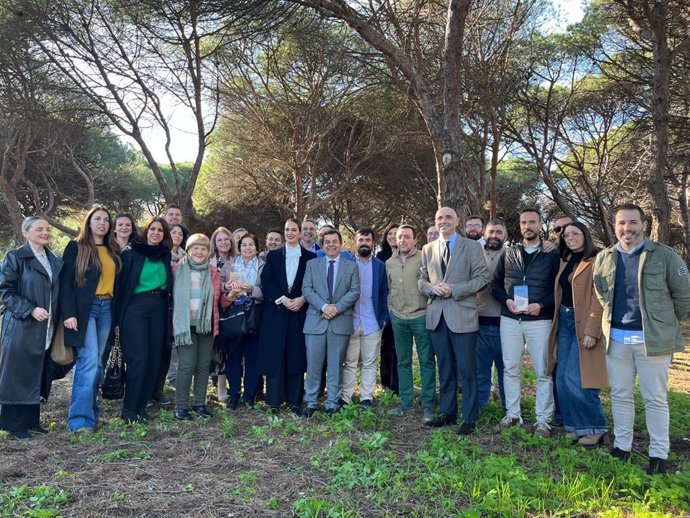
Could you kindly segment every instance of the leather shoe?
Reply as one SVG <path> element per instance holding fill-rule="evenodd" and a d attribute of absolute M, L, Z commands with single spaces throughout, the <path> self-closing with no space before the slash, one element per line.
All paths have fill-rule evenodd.
<path fill-rule="evenodd" d="M 453 415 L 453 416 L 445 414 L 441 414 L 430 421 L 425 423 L 426 426 L 434 428 L 437 428 L 445 426 L 451 426 L 455 424 L 457 420 L 457 416 Z"/>
<path fill-rule="evenodd" d="M 174 411 L 174 415 L 176 419 L 181 420 L 191 420 L 193 419 L 191 415 L 187 409 L 180 409 Z"/>
<path fill-rule="evenodd" d="M 12 437 L 19 440 L 24 440 L 29 439 L 30 435 L 27 430 L 16 430 L 10 432 L 11 437 Z"/>
<path fill-rule="evenodd" d="M 237 409 L 239 401 L 239 399 L 237 398 L 232 398 L 232 397 L 227 399 L 226 406 L 227 409 L 233 410 Z"/>
<path fill-rule="evenodd" d="M 476 430 L 476 422 L 474 421 L 463 421 L 459 428 L 458 433 L 460 435 L 469 435 L 475 432 Z"/>
<path fill-rule="evenodd" d="M 48 434 L 49 432 L 49 430 L 43 427 L 39 424 L 37 427 L 31 428 L 29 430 L 30 432 L 38 434 Z"/>
<path fill-rule="evenodd" d="M 146 410 L 140 410 L 137 415 L 138 421 L 150 421 L 150 416 L 147 412 Z"/>
<path fill-rule="evenodd" d="M 314 415 L 317 410 L 316 408 L 310 407 L 305 407 L 301 414 L 301 417 L 306 418 L 304 419 L 310 418 Z"/>
<path fill-rule="evenodd" d="M 330 408 L 326 410 L 326 414 L 330 417 L 334 416 L 334 415 L 340 411 L 340 408 Z"/>
<path fill-rule="evenodd" d="M 614 447 L 609 451 L 610 455 L 624 462 L 629 460 L 630 458 L 630 452 L 628 451 L 623 450 L 616 447 Z"/>
<path fill-rule="evenodd" d="M 661 458 L 653 457 L 649 457 L 649 465 L 646 472 L 650 475 L 663 474 L 667 474 L 667 469 L 666 460 Z"/>
<path fill-rule="evenodd" d="M 201 405 L 197 406 L 194 406 L 192 409 L 196 414 L 203 418 L 213 418 L 213 414 L 211 413 L 207 410 L 205 405 Z"/>
<path fill-rule="evenodd" d="M 295 414 L 299 416 L 301 413 L 301 407 L 298 405 L 292 405 L 294 406 L 290 406 L 290 410 Z"/>
<path fill-rule="evenodd" d="M 366 408 L 370 408 L 374 405 L 373 404 L 372 400 L 368 399 L 365 399 L 360 401 L 360 406 Z"/>

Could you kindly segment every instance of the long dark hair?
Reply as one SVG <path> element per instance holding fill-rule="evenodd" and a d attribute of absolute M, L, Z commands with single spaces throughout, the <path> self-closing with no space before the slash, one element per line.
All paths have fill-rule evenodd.
<path fill-rule="evenodd" d="M 108 215 L 109 223 L 108 230 L 103 239 L 103 244 L 114 261 L 118 272 L 121 265 L 120 257 L 113 248 L 111 239 L 114 223 L 108 210 L 99 205 L 94 205 L 88 212 L 82 222 L 79 233 L 75 240 L 77 244 L 77 255 L 75 265 L 75 281 L 79 287 L 83 287 L 86 281 L 86 273 L 90 266 L 92 265 L 100 271 L 102 266 L 98 253 L 97 245 L 94 241 L 90 225 L 93 215 L 97 212 L 104 212 Z"/>
<path fill-rule="evenodd" d="M 574 221 L 565 225 L 559 239 L 559 244 L 558 249 L 561 259 L 568 260 L 573 253 L 565 242 L 564 235 L 568 227 L 574 227 L 578 229 L 582 232 L 584 238 L 583 259 L 584 261 L 593 257 L 598 253 L 598 249 L 594 244 L 590 233 L 587 227 L 582 223 L 578 221 Z"/>
<path fill-rule="evenodd" d="M 170 233 L 170 228 L 167 222 L 163 217 L 157 216 L 153 216 L 146 221 L 140 235 L 139 240 L 144 244 L 148 244 L 147 236 L 149 229 L 153 223 L 157 222 L 161 224 L 163 230 L 164 236 L 161 244 L 165 245 L 168 249 L 172 249 L 172 241 Z"/>
<path fill-rule="evenodd" d="M 385 230 L 382 236 L 381 243 L 381 249 L 389 258 L 393 252 L 392 248 L 388 242 L 387 238 L 388 234 L 392 229 L 399 228 L 400 224 L 398 223 L 391 223 Z"/>

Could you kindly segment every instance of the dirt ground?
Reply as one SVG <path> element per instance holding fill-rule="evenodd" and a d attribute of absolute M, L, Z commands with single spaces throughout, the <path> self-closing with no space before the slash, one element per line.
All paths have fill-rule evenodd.
<path fill-rule="evenodd" d="M 270 433 L 271 417 L 263 410 L 238 410 L 230 414 L 214 402 L 208 407 L 216 415 L 211 421 L 176 422 L 169 411 L 163 411 L 157 406 L 151 407 L 152 423 L 146 427 L 125 427 L 118 418 L 121 402 L 103 402 L 102 426 L 96 434 L 78 438 L 68 434 L 66 423 L 70 387 L 69 378 L 55 383 L 50 400 L 42 410 L 42 421 L 52 427 L 49 434 L 22 441 L 0 438 L 0 492 L 24 484 L 31 486 L 45 485 L 66 490 L 71 496 L 61 507 L 63 516 L 155 517 L 163 516 L 212 517 L 278 517 L 293 516 L 293 503 L 302 496 L 318 494 L 318 488 L 326 485 L 328 474 L 310 465 L 312 457 L 327 448 L 332 438 L 325 434 L 309 433 L 312 422 L 303 421 L 286 411 L 280 415 L 285 422 L 294 423 L 278 436 Z M 429 440 L 431 431 L 420 424 L 421 411 L 391 421 L 391 446 L 401 458 L 416 451 Z M 678 354 L 671 371 L 670 389 L 690 394 L 690 353 Z M 687 439 L 673 441 L 672 450 L 682 458 L 690 458 L 690 446 Z M 488 450 L 494 449 L 492 434 L 480 432 L 472 438 Z M 352 494 L 355 499 L 367 496 Z"/>

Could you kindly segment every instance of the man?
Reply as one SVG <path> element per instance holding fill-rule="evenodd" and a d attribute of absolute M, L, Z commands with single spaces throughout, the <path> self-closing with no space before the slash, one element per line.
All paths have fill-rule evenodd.
<path fill-rule="evenodd" d="M 500 334 L 504 367 L 504 383 L 506 414 L 498 428 L 503 429 L 523 423 L 520 408 L 521 382 L 520 376 L 521 358 L 526 343 L 537 378 L 536 397 L 536 418 L 535 435 L 546 438 L 551 436 L 550 422 L 554 412 L 553 385 L 552 378 L 547 373 L 548 340 L 554 308 L 553 286 L 559 263 L 558 253 L 552 252 L 543 252 L 540 234 L 543 222 L 538 209 L 529 207 L 520 212 L 520 229 L 522 241 L 505 250 L 497 263 L 491 295 L 502 304 Z M 519 296 L 527 296 L 524 304 L 516 303 L 516 288 Z"/>
<path fill-rule="evenodd" d="M 362 227 L 356 232 L 355 239 L 357 247 L 355 260 L 358 270 L 360 285 L 360 295 L 353 308 L 353 321 L 354 333 L 350 339 L 343 368 L 343 376 L 342 401 L 349 404 L 355 389 L 358 362 L 361 360 L 360 406 L 371 407 L 373 403 L 373 393 L 376 386 L 377 365 L 383 328 L 389 320 L 387 304 L 388 300 L 388 283 L 386 278 L 384 262 L 373 256 L 375 238 L 374 231 L 368 227 Z"/>
<path fill-rule="evenodd" d="M 275 228 L 269 230 L 266 236 L 265 246 L 266 250 L 260 253 L 259 255 L 262 260 L 264 260 L 269 251 L 280 249 L 283 245 L 283 235 L 282 230 Z"/>
<path fill-rule="evenodd" d="M 436 368 L 434 354 L 429 332 L 426 328 L 427 297 L 419 292 L 417 288 L 422 264 L 421 254 L 417 249 L 417 236 L 414 228 L 403 224 L 397 228 L 396 239 L 398 247 L 391 258 L 386 261 L 386 271 L 389 289 L 388 303 L 391 322 L 395 339 L 395 347 L 398 360 L 398 371 L 400 404 L 389 410 L 390 414 L 401 415 L 413 409 L 414 388 L 412 362 L 413 344 L 415 344 L 420 367 L 421 383 L 421 403 L 423 410 L 423 423 L 432 422 L 434 415 L 436 379 Z"/>
<path fill-rule="evenodd" d="M 478 215 L 471 215 L 467 220 L 465 226 L 465 236 L 469 239 L 474 240 L 479 242 L 481 246 L 485 246 L 485 241 L 483 235 L 485 222 L 483 217 Z"/>
<path fill-rule="evenodd" d="M 558 241 L 563 231 L 568 224 L 572 223 L 573 219 L 568 216 L 559 216 L 554 222 L 553 230 L 556 236 L 556 241 Z"/>
<path fill-rule="evenodd" d="M 318 238 L 319 244 L 323 245 L 323 235 L 329 230 L 335 230 L 335 227 L 329 224 L 325 224 L 321 226 L 318 232 Z M 341 248 L 341 257 L 349 260 L 354 261 L 355 259 L 354 255 L 348 251 Z M 317 257 L 322 257 L 326 255 L 322 247 L 321 247 L 316 251 Z"/>
<path fill-rule="evenodd" d="M 475 294 L 489 282 L 488 273 L 480 244 L 457 234 L 458 217 L 454 210 L 448 207 L 442 207 L 436 212 L 435 223 L 440 233 L 439 240 L 423 246 L 421 276 L 418 283 L 419 291 L 432 299 L 426 314 L 426 324 L 431 333 L 432 344 L 438 360 L 440 383 L 440 405 L 441 415 L 426 425 L 436 427 L 454 424 L 457 419 L 457 370 L 462 374 L 462 422 L 458 434 L 467 435 L 474 432 L 478 415 L 477 381 L 476 374 L 476 339 L 478 328 L 478 315 Z"/>
<path fill-rule="evenodd" d="M 309 304 L 304 329 L 307 358 L 307 370 L 304 401 L 305 405 L 304 417 L 311 417 L 317 408 L 317 400 L 324 362 L 327 364 L 327 399 L 324 405 L 329 416 L 339 411 L 342 386 L 342 366 L 350 337 L 353 333 L 353 306 L 359 297 L 360 287 L 357 265 L 353 261 L 341 260 L 342 236 L 336 229 L 324 232 L 323 245 L 326 256 L 307 262 L 302 291 Z"/>
<path fill-rule="evenodd" d="M 431 243 L 439 238 L 439 232 L 435 225 L 430 225 L 426 231 L 427 243 Z"/>
<path fill-rule="evenodd" d="M 317 252 L 321 248 L 315 241 L 317 233 L 316 227 L 314 221 L 310 219 L 304 219 L 301 225 L 302 237 L 300 244 L 304 248 L 308 250 L 313 252 Z"/>
<path fill-rule="evenodd" d="M 595 291 L 603 307 L 602 324 L 602 336 L 607 348 L 607 365 L 611 386 L 611 398 L 615 437 L 611 455 L 624 460 L 629 458 L 632 446 L 635 415 L 634 394 L 636 373 L 639 377 L 640 391 L 644 402 L 646 423 L 649 436 L 649 474 L 666 473 L 666 462 L 670 448 L 669 435 L 669 412 L 667 400 L 668 373 L 674 352 L 683 352 L 684 344 L 680 322 L 690 314 L 690 276 L 682 258 L 669 247 L 644 238 L 645 213 L 638 205 L 624 204 L 614 209 L 614 226 L 618 243 L 599 253 L 596 258 L 594 274 Z"/>
<path fill-rule="evenodd" d="M 169 226 L 176 225 L 183 225 L 183 215 L 180 206 L 174 203 L 172 203 L 167 206 L 164 214 L 164 218 Z"/>
<path fill-rule="evenodd" d="M 504 371 L 500 332 L 501 304 L 491 294 L 491 286 L 489 285 L 477 294 L 477 302 L 479 314 L 479 331 L 477 339 L 477 372 L 479 407 L 487 407 L 492 386 L 492 365 L 495 365 L 498 377 L 499 392 L 502 406 L 505 410 L 505 398 L 503 377 Z M 503 249 L 503 245 L 507 237 L 507 230 L 502 220 L 490 219 L 487 224 L 484 233 L 484 256 L 491 280 L 492 280 Z"/>

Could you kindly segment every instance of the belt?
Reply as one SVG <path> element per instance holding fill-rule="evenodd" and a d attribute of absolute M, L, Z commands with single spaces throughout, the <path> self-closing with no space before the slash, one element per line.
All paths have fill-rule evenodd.
<path fill-rule="evenodd" d="M 138 293 L 139 294 L 163 294 L 167 293 L 165 290 L 157 289 L 153 290 L 151 290 Z"/>
<path fill-rule="evenodd" d="M 109 295 L 95 295 L 95 298 L 101 300 L 110 300 L 113 298 L 112 295 L 108 294 Z"/>

